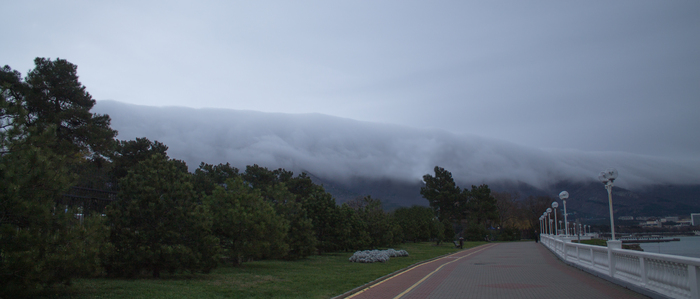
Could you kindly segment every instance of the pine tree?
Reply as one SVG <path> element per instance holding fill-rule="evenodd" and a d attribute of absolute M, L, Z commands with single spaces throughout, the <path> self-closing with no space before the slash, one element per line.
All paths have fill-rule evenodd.
<path fill-rule="evenodd" d="M 89 156 L 94 155 L 107 155 L 110 150 L 116 131 L 110 128 L 110 119 L 108 115 L 98 115 L 90 112 L 95 102 L 82 84 L 78 81 L 77 66 L 65 60 L 59 58 L 53 61 L 45 58 L 35 58 L 35 68 L 28 73 L 24 83 L 25 87 L 21 91 L 21 101 L 29 115 L 28 126 L 38 127 L 39 132 L 50 126 L 55 126 L 56 142 L 53 148 L 57 153 L 69 156 L 80 154 Z"/>
<path fill-rule="evenodd" d="M 235 264 L 240 264 L 244 261 L 266 257 L 284 257 L 289 249 L 285 241 L 289 225 L 288 221 L 276 213 L 273 207 L 269 202 L 265 201 L 259 191 L 252 188 L 239 177 L 227 179 L 224 186 L 217 186 L 211 195 L 205 198 L 205 203 L 209 206 L 213 222 L 212 231 L 220 241 L 220 245 L 223 250 L 222 254 Z"/>
<path fill-rule="evenodd" d="M 440 222 L 446 219 L 455 222 L 459 222 L 463 217 L 462 213 L 463 201 L 460 188 L 455 183 L 450 172 L 439 166 L 434 166 L 435 177 L 428 174 L 424 175 L 423 178 L 425 184 L 420 191 L 421 195 L 429 201 L 430 206 L 434 211 Z"/>
<path fill-rule="evenodd" d="M 21 107 L 7 101 L 8 91 L 5 84 L 0 95 L 0 122 L 2 126 L 0 133 L 0 193 L 0 297 L 6 298 L 31 295 L 49 286 L 56 284 L 68 284 L 72 278 L 96 272 L 99 264 L 98 253 L 106 235 L 105 228 L 98 219 L 89 219 L 81 225 L 75 217 L 74 211 L 56 203 L 67 189 L 74 182 L 75 176 L 68 172 L 65 157 L 42 145 L 53 143 L 55 138 L 54 127 L 49 126 L 41 132 L 26 126 L 24 122 L 26 114 Z"/>
<path fill-rule="evenodd" d="M 148 271 L 155 277 L 159 277 L 162 271 L 173 273 L 183 270 L 194 272 L 207 272 L 215 267 L 218 248 L 218 240 L 211 232 L 212 220 L 206 206 L 199 203 L 191 184 L 189 174 L 181 170 L 176 161 L 170 160 L 160 154 L 156 154 L 140 163 L 120 182 L 121 190 L 119 194 L 120 200 L 113 203 L 108 210 L 107 214 L 111 228 L 110 240 L 114 249 L 106 265 L 108 273 L 119 276 L 134 276 L 143 271 Z"/>

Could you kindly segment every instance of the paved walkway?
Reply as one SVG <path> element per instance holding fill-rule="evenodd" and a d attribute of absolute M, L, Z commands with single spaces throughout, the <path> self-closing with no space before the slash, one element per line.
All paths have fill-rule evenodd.
<path fill-rule="evenodd" d="M 567 265 L 560 261 L 542 245 L 534 242 L 512 242 L 510 243 L 493 243 L 461 251 L 457 253 L 431 262 L 416 266 L 360 291 L 348 297 L 353 299 L 370 298 L 532 298 L 613 298 L 617 299 L 632 298 L 649 298 Z"/>

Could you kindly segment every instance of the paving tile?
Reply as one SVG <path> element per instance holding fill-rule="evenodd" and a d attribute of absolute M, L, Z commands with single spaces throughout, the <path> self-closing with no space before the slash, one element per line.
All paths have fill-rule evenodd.
<path fill-rule="evenodd" d="M 409 269 L 347 297 L 356 299 L 369 298 L 394 298 L 411 299 L 434 298 L 611 298 L 619 299 L 647 297 L 567 265 L 560 261 L 542 245 L 532 242 L 512 242 L 508 243 L 494 243 L 464 250 L 449 256 Z"/>

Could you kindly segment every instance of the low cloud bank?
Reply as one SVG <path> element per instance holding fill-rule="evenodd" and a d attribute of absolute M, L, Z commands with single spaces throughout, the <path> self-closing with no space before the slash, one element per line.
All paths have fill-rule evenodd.
<path fill-rule="evenodd" d="M 111 115 L 113 128 L 119 131 L 118 139 L 127 140 L 144 137 L 162 142 L 169 146 L 169 156 L 186 161 L 192 171 L 202 162 L 213 164 L 228 162 L 242 169 L 247 165 L 257 164 L 271 168 L 284 168 L 295 172 L 306 171 L 318 176 L 341 180 L 355 177 L 378 178 L 391 178 L 409 181 L 418 181 L 436 165 L 449 169 L 457 181 L 479 183 L 511 181 L 525 183 L 542 188 L 561 180 L 580 181 L 595 180 L 599 171 L 615 166 L 621 174 L 616 184 L 629 189 L 654 184 L 700 184 L 700 159 L 677 159 L 647 156 L 618 152 L 587 152 L 572 150 L 530 148 L 503 141 L 474 136 L 457 135 L 441 130 L 430 130 L 358 121 L 317 114 L 285 114 L 217 109 L 197 109 L 178 107 L 154 107 L 125 104 L 113 101 L 98 101 L 93 112 Z"/>

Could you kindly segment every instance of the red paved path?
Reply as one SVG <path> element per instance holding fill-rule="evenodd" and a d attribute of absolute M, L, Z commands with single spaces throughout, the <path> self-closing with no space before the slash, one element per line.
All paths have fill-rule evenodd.
<path fill-rule="evenodd" d="M 420 298 L 543 298 L 649 298 L 562 263 L 554 255 L 541 245 L 533 242 L 513 242 L 511 243 L 493 243 L 461 251 L 446 257 L 413 267 L 347 297 L 355 299 L 370 298 L 401 298 L 405 299 Z"/>

